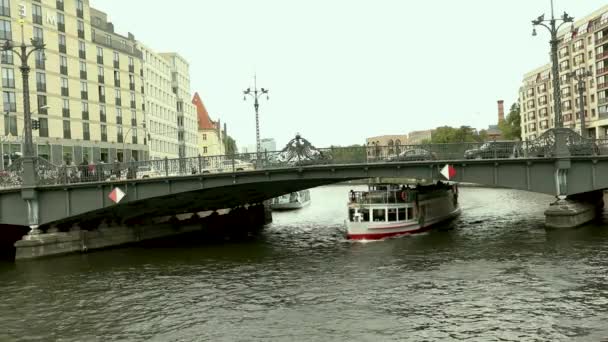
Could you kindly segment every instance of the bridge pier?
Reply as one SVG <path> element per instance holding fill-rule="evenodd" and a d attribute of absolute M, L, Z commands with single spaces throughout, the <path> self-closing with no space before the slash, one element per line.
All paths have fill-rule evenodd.
<path fill-rule="evenodd" d="M 131 244 L 149 240 L 160 240 L 179 235 L 193 233 L 201 234 L 203 242 L 206 238 L 231 235 L 245 236 L 252 232 L 257 231 L 266 224 L 272 221 L 269 208 L 262 204 L 236 208 L 222 215 L 214 212 L 210 215 L 202 215 L 198 213 L 186 213 L 164 218 L 159 223 L 147 225 L 118 223 L 111 220 L 104 220 L 98 224 L 89 225 L 85 222 L 74 223 L 68 226 L 54 225 L 49 226 L 44 233 L 23 236 L 21 240 L 15 242 L 15 260 L 32 259 L 49 256 L 83 252 L 99 249 Z"/>
<path fill-rule="evenodd" d="M 559 198 L 555 202 L 550 204 L 550 206 L 545 212 L 545 225 L 549 228 L 570 228 L 579 226 L 591 221 L 600 215 L 604 207 L 604 202 L 603 198 L 604 194 L 602 190 L 569 196 L 565 198 Z"/>

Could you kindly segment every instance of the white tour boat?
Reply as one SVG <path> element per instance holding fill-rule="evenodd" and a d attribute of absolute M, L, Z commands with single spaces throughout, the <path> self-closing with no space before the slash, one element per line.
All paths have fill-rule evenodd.
<path fill-rule="evenodd" d="M 348 239 L 356 240 L 375 240 L 395 236 L 423 232 L 429 230 L 432 225 L 451 219 L 459 215 L 461 211 L 458 202 L 458 186 L 438 182 L 437 184 L 431 185 L 406 186 L 394 184 L 380 184 L 370 185 L 368 191 L 351 191 L 349 195 L 348 218 L 346 222 Z"/>
<path fill-rule="evenodd" d="M 299 209 L 306 206 L 310 204 L 310 194 L 309 190 L 304 190 L 300 191 L 287 194 L 283 195 L 272 199 L 271 204 L 271 210 L 288 210 Z"/>

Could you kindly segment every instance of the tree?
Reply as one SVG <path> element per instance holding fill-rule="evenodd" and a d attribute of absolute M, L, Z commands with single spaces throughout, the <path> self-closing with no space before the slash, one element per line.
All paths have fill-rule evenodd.
<path fill-rule="evenodd" d="M 366 153 L 366 147 L 361 145 L 352 145 L 345 147 L 335 146 L 331 146 L 329 150 L 325 152 L 331 155 L 332 162 L 337 163 L 335 164 L 344 163 L 365 162 L 367 154 Z"/>
<path fill-rule="evenodd" d="M 521 139 L 521 124 L 520 107 L 518 103 L 514 103 L 511 107 L 508 115 L 505 120 L 499 122 L 498 126 L 504 138 L 509 140 L 516 139 Z"/>
<path fill-rule="evenodd" d="M 460 128 L 456 128 L 448 126 L 443 126 L 435 129 L 432 135 L 431 143 L 448 143 L 471 142 L 481 142 L 487 137 L 487 133 L 484 131 L 477 132 L 477 130 L 469 126 L 461 126 Z"/>
<path fill-rule="evenodd" d="M 223 141 L 225 149 L 225 154 L 229 155 L 238 153 L 238 150 L 236 142 L 232 137 L 228 136 L 224 136 Z"/>

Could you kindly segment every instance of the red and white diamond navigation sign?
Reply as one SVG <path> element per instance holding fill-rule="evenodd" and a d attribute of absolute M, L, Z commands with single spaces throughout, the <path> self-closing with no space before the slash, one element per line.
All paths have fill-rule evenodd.
<path fill-rule="evenodd" d="M 117 187 L 110 192 L 108 196 L 113 202 L 118 203 L 127 195 L 119 188 Z"/>
<path fill-rule="evenodd" d="M 440 173 L 448 180 L 452 179 L 456 175 L 456 171 L 454 167 L 448 164 L 447 164 L 441 169 Z"/>

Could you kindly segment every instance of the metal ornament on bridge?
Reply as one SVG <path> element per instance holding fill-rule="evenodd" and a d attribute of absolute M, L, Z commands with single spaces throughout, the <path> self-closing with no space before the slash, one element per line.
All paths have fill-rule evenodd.
<path fill-rule="evenodd" d="M 323 154 L 320 150 L 315 147 L 298 133 L 292 140 L 291 139 L 279 154 L 279 158 L 280 162 L 295 163 L 302 165 L 309 163 L 313 165 L 313 161 L 316 161 L 328 159 L 329 157 Z"/>

